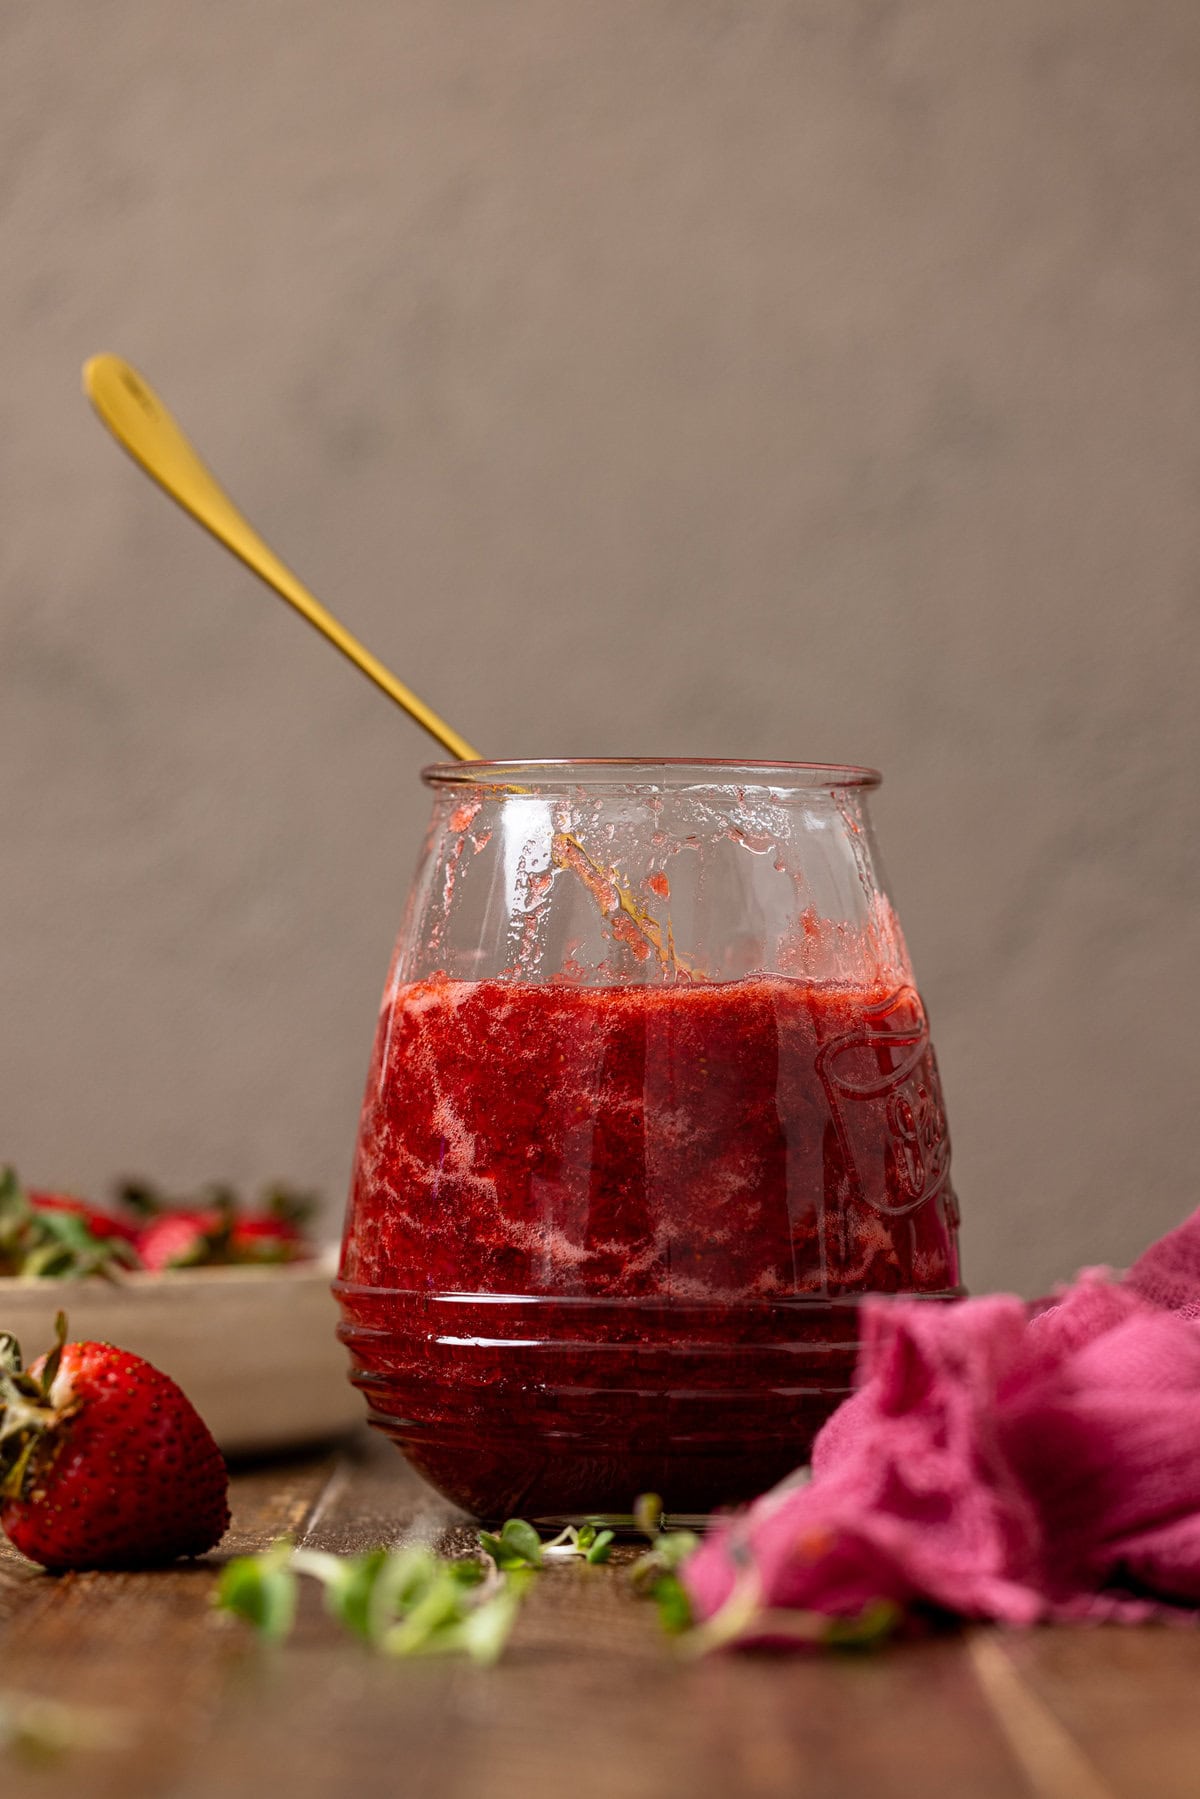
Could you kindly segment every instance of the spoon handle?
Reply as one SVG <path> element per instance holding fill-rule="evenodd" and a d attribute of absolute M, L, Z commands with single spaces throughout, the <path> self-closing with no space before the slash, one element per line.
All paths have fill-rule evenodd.
<path fill-rule="evenodd" d="M 479 753 L 394 675 L 311 594 L 263 540 L 217 482 L 164 404 L 145 380 L 123 359 L 107 353 L 90 357 L 83 369 L 84 390 L 104 425 L 141 467 L 184 509 L 306 619 L 395 702 L 403 708 L 454 757 L 460 760 L 480 760 Z"/>

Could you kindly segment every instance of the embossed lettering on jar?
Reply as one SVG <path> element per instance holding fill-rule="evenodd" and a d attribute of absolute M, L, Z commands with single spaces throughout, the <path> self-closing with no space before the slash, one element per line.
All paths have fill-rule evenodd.
<path fill-rule="evenodd" d="M 910 1293 L 941 1300 L 960 1292 L 946 1116 L 928 1024 L 873 842 L 866 801 L 878 778 L 871 770 L 787 764 L 580 762 L 446 765 L 427 770 L 434 815 L 385 993 L 365 1096 L 337 1291 L 354 1374 L 378 1423 L 443 1494 L 482 1517 L 627 1513 L 638 1491 L 659 1491 L 673 1513 L 701 1513 L 756 1493 L 805 1460 L 815 1431 L 849 1390 L 863 1293 Z"/>

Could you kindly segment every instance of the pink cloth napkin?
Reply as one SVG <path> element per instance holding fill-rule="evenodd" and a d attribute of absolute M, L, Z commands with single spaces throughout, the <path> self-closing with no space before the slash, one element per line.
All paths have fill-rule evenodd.
<path fill-rule="evenodd" d="M 814 1444 L 811 1481 L 793 1477 L 711 1532 L 680 1570 L 697 1620 L 744 1616 L 736 1641 L 782 1641 L 765 1609 L 851 1619 L 882 1599 L 909 1616 L 925 1607 L 1024 1625 L 1039 1620 L 1113 1619 L 1134 1622 L 1200 1607 L 1200 1211 L 1146 1252 L 1122 1281 L 1101 1269 L 1084 1270 L 1070 1287 L 1032 1306 L 1003 1294 L 942 1305 L 912 1300 L 866 1300 L 856 1392 L 827 1423 Z"/>

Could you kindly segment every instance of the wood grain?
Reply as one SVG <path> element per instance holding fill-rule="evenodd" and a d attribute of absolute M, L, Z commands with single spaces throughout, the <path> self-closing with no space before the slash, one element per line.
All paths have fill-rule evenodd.
<path fill-rule="evenodd" d="M 975 1632 L 859 1658 L 725 1657 L 689 1663 L 660 1634 L 652 1608 L 633 1597 L 624 1573 L 631 1551 L 606 1568 L 554 1567 L 538 1580 L 502 1664 L 488 1671 L 453 1662 L 382 1663 L 336 1631 L 315 1602 L 305 1604 L 292 1641 L 267 1649 L 209 1604 L 220 1558 L 153 1575 L 43 1577 L 6 1549 L 0 1552 L 0 1685 L 106 1708 L 125 1732 L 118 1746 L 77 1750 L 49 1769 L 0 1762 L 3 1799 L 261 1799 L 265 1796 L 446 1799 L 909 1799 L 920 1793 L 964 1799 L 1194 1799 L 1200 1790 L 1200 1636 L 1179 1630 Z M 339 1453 L 242 1472 L 233 1479 L 234 1525 L 221 1554 L 263 1547 L 280 1533 L 338 1552 L 419 1538 L 454 1552 L 473 1545 L 472 1528 L 421 1485 L 386 1444 L 358 1444 Z"/>

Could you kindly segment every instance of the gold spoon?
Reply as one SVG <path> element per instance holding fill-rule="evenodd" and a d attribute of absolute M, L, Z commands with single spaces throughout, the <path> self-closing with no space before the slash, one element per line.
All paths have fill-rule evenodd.
<path fill-rule="evenodd" d="M 454 758 L 466 761 L 482 760 L 478 752 L 396 677 L 311 594 L 262 539 L 217 482 L 162 401 L 132 366 L 112 353 L 90 357 L 83 369 L 84 390 L 101 420 L 126 451 L 185 510 L 305 618 L 366 675 L 432 735 Z M 555 865 L 568 867 L 587 884 L 606 915 L 622 914 L 653 950 L 664 968 L 691 970 L 676 953 L 669 922 L 666 935 L 616 872 L 593 859 L 576 836 L 559 832 L 552 839 Z"/>
<path fill-rule="evenodd" d="M 103 423 L 122 446 L 171 497 L 323 635 L 458 760 L 480 761 L 479 753 L 365 648 L 302 584 L 256 532 L 209 471 L 182 430 L 147 382 L 122 358 L 105 352 L 89 359 L 83 369 L 84 390 Z"/>

